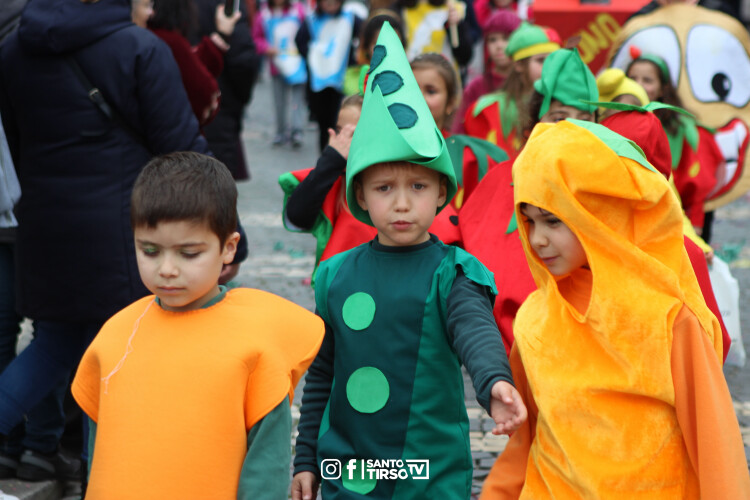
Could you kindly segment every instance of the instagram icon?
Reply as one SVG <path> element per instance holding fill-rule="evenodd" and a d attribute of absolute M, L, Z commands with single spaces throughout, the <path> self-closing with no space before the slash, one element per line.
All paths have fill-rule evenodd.
<path fill-rule="evenodd" d="M 325 459 L 321 461 L 320 471 L 322 479 L 329 480 L 335 480 L 341 478 L 341 464 L 340 460 L 336 459 Z"/>

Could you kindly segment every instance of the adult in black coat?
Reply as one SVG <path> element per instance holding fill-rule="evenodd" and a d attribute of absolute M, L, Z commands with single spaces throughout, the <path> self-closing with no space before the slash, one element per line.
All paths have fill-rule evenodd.
<path fill-rule="evenodd" d="M 182 149 L 208 153 L 207 143 L 201 136 L 169 48 L 153 34 L 132 24 L 130 0 L 31 0 L 22 13 L 19 29 L 7 39 L 0 53 L 0 108 L 23 195 L 15 210 L 19 224 L 16 245 L 19 313 L 34 320 L 35 337 L 29 347 L 7 367 L 0 377 L 0 434 L 6 434 L 39 400 L 67 378 L 102 323 L 115 312 L 148 293 L 138 274 L 129 215 L 131 187 L 142 167 L 152 156 Z M 106 117 L 89 99 L 88 90 L 76 75 L 67 57 L 75 58 L 83 72 L 134 132 Z"/>

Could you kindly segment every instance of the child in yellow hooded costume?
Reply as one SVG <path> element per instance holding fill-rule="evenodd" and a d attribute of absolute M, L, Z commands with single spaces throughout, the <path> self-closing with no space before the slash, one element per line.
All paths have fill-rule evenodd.
<path fill-rule="evenodd" d="M 539 124 L 513 167 L 515 206 L 524 250 L 537 288 L 518 310 L 510 367 L 529 411 L 528 421 L 514 434 L 486 480 L 481 498 L 575 499 L 584 498 L 609 499 L 625 498 L 724 499 L 750 498 L 750 482 L 739 429 L 720 364 L 722 332 L 703 301 L 683 244 L 680 206 L 667 181 L 652 168 L 635 144 L 597 124 L 568 120 L 554 125 Z M 577 243 L 582 260 L 566 269 L 560 266 L 566 252 L 552 251 L 548 234 L 565 230 Z"/>

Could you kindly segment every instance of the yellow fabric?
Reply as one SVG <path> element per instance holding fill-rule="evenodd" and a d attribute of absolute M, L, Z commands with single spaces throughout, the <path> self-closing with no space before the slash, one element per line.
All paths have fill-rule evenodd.
<path fill-rule="evenodd" d="M 107 322 L 84 355 L 73 383 L 73 395 L 81 407 L 98 425 L 87 500 L 209 498 L 213 500 L 236 499 L 241 467 L 247 452 L 247 434 L 249 429 L 288 396 L 291 402 L 295 385 L 317 353 L 324 334 L 324 327 L 320 318 L 287 300 L 259 290 L 233 289 L 217 304 L 204 309 L 181 313 L 166 311 L 153 302 L 153 296 L 140 300 L 118 313 Z"/>
<path fill-rule="evenodd" d="M 513 61 L 517 61 L 534 56 L 534 55 L 541 54 L 550 53 L 560 49 L 560 45 L 555 42 L 547 42 L 544 43 L 533 45 L 517 51 L 512 56 Z"/>
<path fill-rule="evenodd" d="M 407 45 L 406 49 L 407 57 L 410 61 L 422 53 L 437 53 L 445 55 L 449 61 L 454 62 L 449 41 L 444 26 L 448 18 L 448 6 L 434 6 L 426 1 L 420 1 L 415 7 L 403 9 L 402 13 L 406 34 Z M 456 1 L 454 7 L 462 19 L 467 8 L 463 2 Z"/>
<path fill-rule="evenodd" d="M 683 305 L 674 322 L 671 356 L 671 372 L 674 384 L 675 410 L 690 461 L 698 477 L 701 499 L 750 499 L 750 479 L 737 420 L 721 367 L 714 355 L 714 349 L 694 315 Z M 527 460 L 536 430 L 539 411 L 535 404 L 517 348 L 515 343 L 509 357 L 515 383 L 529 412 L 529 417 L 513 435 L 484 482 L 480 500 L 509 500 L 519 498 L 526 478 Z M 610 498 L 620 498 L 612 494 Z"/>
<path fill-rule="evenodd" d="M 530 249 L 526 224 L 518 224 L 528 263 L 538 288 L 520 308 L 515 323 L 516 342 L 539 413 L 534 440 L 530 449 L 522 498 L 676 498 L 698 498 L 697 480 L 689 460 L 675 411 L 675 398 L 670 361 L 673 322 L 684 305 L 695 315 L 720 360 L 722 355 L 720 327 L 704 302 L 683 243 L 680 207 L 665 178 L 632 160 L 618 156 L 591 132 L 568 121 L 538 125 L 512 169 L 517 220 L 522 221 L 519 203 L 529 203 L 556 214 L 578 237 L 586 252 L 592 278 L 587 286 L 584 269 L 563 277 L 554 278 Z"/>
<path fill-rule="evenodd" d="M 596 78 L 600 101 L 609 102 L 622 95 L 631 95 L 637 98 L 640 102 L 640 106 L 646 106 L 650 102 L 647 94 L 643 87 L 633 80 L 627 77 L 621 69 L 617 68 L 607 68 Z"/>

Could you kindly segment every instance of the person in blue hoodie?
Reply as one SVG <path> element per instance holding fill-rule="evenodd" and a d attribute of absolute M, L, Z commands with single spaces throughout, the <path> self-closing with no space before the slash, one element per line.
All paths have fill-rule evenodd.
<path fill-rule="evenodd" d="M 138 275 L 129 216 L 130 195 L 135 178 L 151 156 L 186 150 L 208 153 L 207 143 L 200 135 L 175 62 L 168 47 L 153 34 L 131 23 L 131 0 L 31 0 L 22 13 L 18 29 L 7 38 L 0 53 L 0 111 L 23 195 L 15 210 L 18 223 L 16 244 L 17 312 L 34 321 L 34 341 L 0 374 L 0 439 L 23 420 L 25 414 L 62 383 L 66 383 L 84 351 L 104 321 L 120 309 L 148 293 Z M 25 450 L 20 463 L 37 469 L 39 476 L 60 477 L 72 470 L 57 449 Z M 96 105 L 94 86 L 109 106 Z"/>

